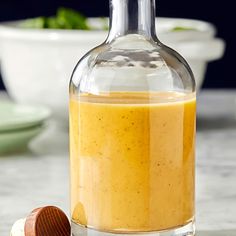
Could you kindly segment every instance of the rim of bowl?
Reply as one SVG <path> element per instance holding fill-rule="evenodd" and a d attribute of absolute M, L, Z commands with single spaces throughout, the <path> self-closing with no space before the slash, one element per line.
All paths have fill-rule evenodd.
<path fill-rule="evenodd" d="M 82 42 L 87 43 L 86 39 L 97 41 L 100 39 L 104 41 L 107 36 L 108 32 L 104 30 L 77 30 L 45 29 L 27 29 L 18 27 L 20 23 L 24 22 L 26 20 L 19 20 L 17 21 L 4 22 L 0 24 L 0 39 L 6 39 L 19 40 L 40 41 L 65 42 L 63 41 L 77 42 L 75 43 Z M 184 35 L 193 39 L 196 37 L 194 36 L 206 38 L 214 37 L 216 33 L 216 29 L 214 25 L 208 22 L 193 19 L 177 18 L 170 18 L 160 17 L 156 19 L 157 31 L 158 35 L 170 36 L 170 35 L 179 37 Z M 175 32 L 169 30 L 177 26 L 194 28 L 198 31 L 177 31 Z M 93 25 L 93 23 L 99 18 L 88 18 L 89 22 Z"/>

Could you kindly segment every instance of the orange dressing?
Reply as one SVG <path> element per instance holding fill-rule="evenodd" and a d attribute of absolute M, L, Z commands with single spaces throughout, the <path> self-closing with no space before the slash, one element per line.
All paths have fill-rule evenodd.
<path fill-rule="evenodd" d="M 156 231 L 185 225 L 191 220 L 194 214 L 194 171 L 195 129 L 196 103 L 195 94 L 189 95 L 171 92 L 164 93 L 112 93 L 106 96 L 83 95 L 78 98 L 70 98 L 70 144 L 71 166 L 71 201 L 72 218 L 74 222 L 97 230 L 126 232 L 145 231 Z"/>

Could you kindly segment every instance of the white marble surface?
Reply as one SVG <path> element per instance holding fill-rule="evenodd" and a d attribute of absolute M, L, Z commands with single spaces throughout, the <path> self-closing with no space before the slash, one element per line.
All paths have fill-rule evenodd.
<path fill-rule="evenodd" d="M 236 236 L 236 90 L 230 91 L 204 91 L 199 95 L 198 108 L 197 156 L 197 183 L 196 190 L 197 223 L 198 235 L 221 236 Z M 31 144 L 31 149 L 28 153 L 11 156 L 0 157 L 0 236 L 7 236 L 14 221 L 24 216 L 34 208 L 43 205 L 56 205 L 64 209 L 68 214 L 69 198 L 69 173 L 68 166 L 69 162 L 68 153 L 68 133 L 56 128 L 54 124 L 49 124 L 45 132 Z"/>

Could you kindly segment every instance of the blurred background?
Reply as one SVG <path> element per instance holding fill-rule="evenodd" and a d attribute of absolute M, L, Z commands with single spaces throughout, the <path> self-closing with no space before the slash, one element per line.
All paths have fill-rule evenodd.
<path fill-rule="evenodd" d="M 233 14 L 233 8 L 226 2 L 226 4 L 202 0 L 194 1 L 185 0 L 179 1 L 169 1 L 161 0 L 157 2 L 157 10 L 158 16 L 167 17 L 176 17 L 198 19 L 211 22 L 217 27 L 218 32 L 218 36 L 226 41 L 227 49 L 223 60 L 216 61 L 209 64 L 206 77 L 203 86 L 205 88 L 236 88 L 236 81 L 232 75 L 232 68 L 234 68 L 233 54 L 236 50 L 233 41 L 232 27 L 229 27 Z M 24 0 L 20 1 L 16 0 L 0 0 L 0 6 L 1 12 L 0 17 L 0 21 L 8 21 L 39 16 L 47 16 L 54 15 L 58 7 L 63 6 L 79 10 L 86 16 L 108 16 L 109 12 L 107 0 L 80 1 L 74 0 L 46 0 L 36 1 Z M 0 78 L 0 80 L 0 89 L 5 88 Z"/>

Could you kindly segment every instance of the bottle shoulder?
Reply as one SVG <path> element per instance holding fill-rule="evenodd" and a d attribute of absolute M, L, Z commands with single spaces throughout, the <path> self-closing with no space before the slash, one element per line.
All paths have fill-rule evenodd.
<path fill-rule="evenodd" d="M 93 49 L 89 52 L 80 60 L 75 69 L 71 78 L 71 87 L 86 91 L 95 86 L 98 90 L 110 88 L 118 89 L 126 87 L 131 90 L 133 86 L 137 89 L 147 90 L 154 89 L 167 89 L 167 87 L 179 87 L 179 89 L 186 89 L 193 92 L 195 91 L 195 85 L 193 73 L 184 58 L 175 51 L 159 42 L 158 41 L 148 40 L 139 35 L 126 35 L 128 36 L 119 37 L 111 42 L 107 42 Z M 100 89 L 99 84 L 104 84 Z"/>

